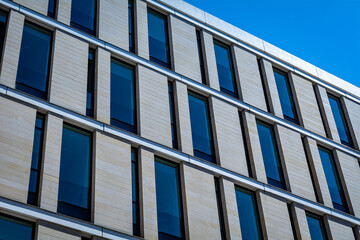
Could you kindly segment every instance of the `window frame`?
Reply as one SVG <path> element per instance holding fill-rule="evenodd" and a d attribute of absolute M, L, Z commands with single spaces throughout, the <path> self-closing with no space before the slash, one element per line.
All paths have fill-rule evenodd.
<path fill-rule="evenodd" d="M 6 20 L 5 25 L 5 29 L 3 37 L 4 38 L 3 41 L 3 45 L 1 46 L 0 55 L 0 66 L 2 66 L 3 60 L 3 56 L 5 48 L 6 38 L 8 29 L 9 21 L 9 12 L 4 10 L 5 9 L 1 9 L 0 11 L 5 14 Z"/>
<path fill-rule="evenodd" d="M 49 0 L 48 5 L 47 16 L 51 18 L 56 19 L 57 15 L 58 5 L 58 0 Z M 54 5 L 54 11 L 53 13 L 49 11 L 49 6 L 50 6 L 49 2 L 52 1 L 53 1 Z"/>
<path fill-rule="evenodd" d="M 206 61 L 204 51 L 204 45 L 203 34 L 202 29 L 196 29 L 196 36 L 198 52 L 199 62 L 200 68 L 201 80 L 202 84 L 207 85 L 208 85 L 208 81 L 207 70 Z"/>
<path fill-rule="evenodd" d="M 25 224 L 33 226 L 32 227 L 32 229 L 31 240 L 34 240 L 36 235 L 37 230 L 37 226 L 36 226 L 37 224 L 31 221 L 22 219 L 18 217 L 14 216 L 12 216 L 8 214 L 1 212 L 0 213 L 0 217 L 3 217 L 11 219 L 17 222 L 21 222 Z"/>
<path fill-rule="evenodd" d="M 136 215 L 137 223 L 135 228 L 134 223 L 133 221 L 133 235 L 136 236 L 140 237 L 141 233 L 141 228 L 140 209 L 140 189 L 139 160 L 139 153 L 137 148 L 133 147 L 131 147 L 131 154 L 134 153 L 134 156 L 135 160 L 133 161 L 131 157 L 131 164 L 135 163 L 134 164 L 134 167 L 135 177 L 132 173 L 132 183 L 134 180 L 135 188 L 135 195 L 136 201 L 133 200 L 135 199 L 132 199 L 132 204 L 135 204 L 136 208 Z M 134 219 L 134 215 L 132 211 L 133 220 Z M 131 190 L 134 191 L 134 189 Z"/>
<path fill-rule="evenodd" d="M 99 0 L 94 0 L 95 2 L 94 22 L 94 30 L 89 29 L 77 23 L 72 21 L 72 4 L 71 2 L 70 13 L 70 27 L 75 28 L 75 29 L 87 34 L 97 37 L 98 33 L 99 11 Z"/>
<path fill-rule="evenodd" d="M 136 15 L 135 6 L 135 0 L 128 0 L 128 14 L 129 32 L 129 52 L 136 53 L 136 33 L 135 31 L 136 27 L 135 25 L 136 23 L 135 18 L 136 20 L 135 13 Z M 130 17 L 130 13 L 131 11 L 131 15 Z M 130 46 L 133 45 L 133 47 Z"/>
<path fill-rule="evenodd" d="M 91 106 L 90 110 L 87 106 L 88 104 L 88 100 L 87 98 L 86 105 L 86 116 L 90 117 L 94 117 L 95 113 L 95 95 L 96 75 L 96 63 L 97 53 L 96 49 L 94 49 L 90 47 L 89 50 L 89 57 L 91 53 L 93 55 L 92 59 L 91 60 L 88 56 L 88 62 L 87 81 L 87 95 L 89 92 L 89 88 L 91 88 Z M 93 74 L 92 79 L 89 78 L 91 73 L 90 70 L 91 65 L 93 68 Z M 92 85 L 90 81 L 90 79 L 91 81 L 92 80 Z"/>
<path fill-rule="evenodd" d="M 325 221 L 324 217 L 313 213 L 308 211 L 305 211 L 305 214 L 309 231 L 311 237 L 310 229 L 309 224 L 309 223 L 307 218 L 309 217 L 318 220 L 320 225 L 320 229 L 322 233 L 323 238 L 326 240 L 330 239 L 329 238 L 329 235 L 326 228 Z"/>
<path fill-rule="evenodd" d="M 170 113 L 170 120 L 172 119 L 174 121 L 170 121 L 171 124 L 172 134 L 172 147 L 175 149 L 179 149 L 180 145 L 179 146 L 180 140 L 179 142 L 178 121 L 179 123 L 178 118 L 176 103 L 176 95 L 175 82 L 169 80 L 168 83 L 168 89 Z"/>

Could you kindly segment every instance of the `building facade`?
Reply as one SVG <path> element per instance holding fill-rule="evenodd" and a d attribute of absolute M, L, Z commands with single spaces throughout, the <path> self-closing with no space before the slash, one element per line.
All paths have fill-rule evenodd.
<path fill-rule="evenodd" d="M 165 239 L 232 239 L 359 239 L 360 211 L 360 89 L 286 52 L 180 0 L 0 0 L 0 239 Z"/>

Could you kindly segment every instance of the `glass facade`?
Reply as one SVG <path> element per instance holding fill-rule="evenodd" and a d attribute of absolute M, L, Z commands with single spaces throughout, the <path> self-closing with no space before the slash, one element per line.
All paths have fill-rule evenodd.
<path fill-rule="evenodd" d="M 72 126 L 65 123 L 63 127 L 60 168 L 59 184 L 58 199 L 58 212 L 67 215 L 77 218 L 89 221 L 90 219 L 91 174 L 92 144 L 92 138 L 91 133 Z"/>
<path fill-rule="evenodd" d="M 131 150 L 131 159 L 132 179 L 132 203 L 133 223 L 133 235 L 138 236 L 140 236 L 140 215 L 139 210 L 140 212 L 139 205 L 139 183 L 138 170 L 137 149 L 133 148 Z"/>
<path fill-rule="evenodd" d="M 307 220 L 311 238 L 313 240 L 324 240 L 328 239 L 325 232 L 325 229 L 323 221 L 321 217 L 311 213 L 307 212 L 306 215 Z"/>
<path fill-rule="evenodd" d="M 0 239 L 3 240 L 13 240 L 17 239 L 26 240 L 30 240 L 34 239 L 34 224 L 24 221 L 8 216 L 0 214 Z"/>
<path fill-rule="evenodd" d="M 170 114 L 171 128 L 172 140 L 172 144 L 173 148 L 178 148 L 177 133 L 176 115 L 175 112 L 174 93 L 174 91 L 173 82 L 168 82 L 168 88 L 169 102 Z"/>
<path fill-rule="evenodd" d="M 134 16 L 134 0 L 128 0 L 128 20 L 129 26 L 128 24 L 129 30 L 129 51 L 135 53 L 135 30 L 134 23 L 135 25 Z"/>
<path fill-rule="evenodd" d="M 211 162 L 215 162 L 213 140 L 210 119 L 208 104 L 208 102 L 206 98 L 192 92 L 188 92 L 189 103 L 191 126 L 192 136 L 194 152 L 194 155 L 198 157 Z"/>
<path fill-rule="evenodd" d="M 0 55 L 2 56 L 4 44 L 5 38 L 6 29 L 7 21 L 7 13 L 2 11 L 0 11 Z M 0 56 L 0 60 L 1 62 L 1 58 Z"/>
<path fill-rule="evenodd" d="M 111 125 L 113 125 L 133 133 L 137 133 L 136 124 L 136 99 L 135 76 L 134 67 L 122 62 L 112 58 L 111 63 L 111 91 L 110 95 L 111 101 L 111 108 L 110 112 L 111 118 Z"/>
<path fill-rule="evenodd" d="M 201 79 L 203 84 L 206 84 L 205 64 L 204 63 L 203 46 L 201 37 L 201 33 L 200 30 L 196 30 L 197 43 L 199 59 L 201 74 Z"/>
<path fill-rule="evenodd" d="M 89 48 L 88 63 L 87 90 L 86 112 L 86 115 L 90 117 L 93 117 L 94 115 L 94 98 L 95 78 L 95 50 Z"/>
<path fill-rule="evenodd" d="M 40 98 L 45 99 L 47 98 L 47 93 L 50 63 L 52 33 L 29 22 L 25 22 L 23 32 L 18 67 L 16 83 L 16 89 L 20 90 Z"/>
<path fill-rule="evenodd" d="M 48 14 L 46 14 L 50 17 L 55 18 L 56 13 L 57 1 L 58 0 L 49 0 L 48 7 Z"/>
<path fill-rule="evenodd" d="M 96 35 L 97 5 L 97 0 L 72 0 L 71 3 L 72 3 L 71 10 L 71 21 L 70 25 L 75 28 L 92 35 Z"/>

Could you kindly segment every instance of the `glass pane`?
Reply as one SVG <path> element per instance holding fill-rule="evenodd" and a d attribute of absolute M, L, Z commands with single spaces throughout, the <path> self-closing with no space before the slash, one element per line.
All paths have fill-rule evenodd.
<path fill-rule="evenodd" d="M 169 56 L 168 41 L 167 24 L 167 20 L 165 16 L 148 8 L 148 23 L 149 45 L 149 50 L 151 59 L 158 63 L 168 65 L 169 63 Z"/>
<path fill-rule="evenodd" d="M 306 215 L 309 229 L 311 237 L 312 240 L 323 240 L 327 239 L 324 232 L 324 227 L 320 217 L 310 214 L 307 213 Z"/>
<path fill-rule="evenodd" d="M 284 117 L 288 120 L 293 120 L 297 121 L 297 117 L 295 111 L 294 105 L 290 89 L 289 81 L 287 77 L 286 73 L 280 71 L 276 69 L 274 69 L 274 75 L 276 82 L 277 87 L 281 105 Z"/>
<path fill-rule="evenodd" d="M 221 90 L 227 93 L 235 96 L 237 95 L 233 70 L 232 61 L 229 47 L 217 41 L 214 41 L 214 46 L 216 59 L 218 75 L 220 84 Z"/>
<path fill-rule="evenodd" d="M 47 84 L 49 65 L 49 60 L 51 48 L 51 42 L 52 34 L 48 31 L 34 25 L 26 22 L 24 26 L 18 67 L 17 78 L 17 83 L 25 85 L 31 89 L 45 93 L 47 88 Z M 33 94 L 30 90 L 26 92 Z M 27 91 L 22 89 L 20 90 Z"/>
<path fill-rule="evenodd" d="M 48 16 L 55 18 L 56 6 L 56 2 L 58 1 L 54 0 L 49 0 L 48 9 Z"/>
<path fill-rule="evenodd" d="M 0 216 L 0 239 L 3 240 L 12 240 L 17 239 L 26 240 L 30 240 L 32 239 L 33 231 L 33 225 L 29 223 L 20 221 L 12 218 L 1 215 Z"/>
<path fill-rule="evenodd" d="M 190 92 L 189 91 L 188 97 L 189 95 L 189 105 L 191 122 L 192 136 L 194 150 L 196 150 L 211 156 L 213 155 L 213 145 L 211 131 L 210 121 L 209 117 L 207 99 Z"/>
<path fill-rule="evenodd" d="M 30 176 L 29 187 L 28 191 L 33 193 L 37 193 L 37 186 L 38 172 L 34 170 L 30 170 Z"/>
<path fill-rule="evenodd" d="M 94 33 L 95 29 L 96 13 L 96 0 L 72 0 L 71 19 L 71 25 L 82 30 L 90 33 Z"/>
<path fill-rule="evenodd" d="M 58 200 L 69 204 L 83 208 L 89 208 L 90 179 L 91 144 L 91 134 L 68 125 L 64 125 L 62 139 L 61 160 L 60 169 L 59 192 Z"/>
<path fill-rule="evenodd" d="M 7 17 L 7 13 L 6 13 L 2 11 L 0 11 L 0 55 L 2 55 L 3 48 L 5 36 L 6 28 Z M 1 61 L 1 57 L 0 59 Z"/>
<path fill-rule="evenodd" d="M 180 238 L 182 237 L 182 221 L 180 193 L 178 175 L 178 170 L 177 166 L 158 159 L 155 162 L 155 169 L 156 191 L 157 210 L 158 224 L 158 232 L 162 233 Z M 159 239 L 162 239 L 160 235 L 159 235 Z"/>
<path fill-rule="evenodd" d="M 238 209 L 242 238 L 248 240 L 256 240 L 261 239 L 261 235 L 260 231 L 259 222 L 256 205 L 253 193 L 249 191 L 240 188 L 236 188 L 236 197 Z"/>

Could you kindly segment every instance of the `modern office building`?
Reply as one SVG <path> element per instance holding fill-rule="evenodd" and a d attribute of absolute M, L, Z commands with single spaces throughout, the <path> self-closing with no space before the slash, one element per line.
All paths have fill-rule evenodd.
<path fill-rule="evenodd" d="M 360 210 L 360 89 L 272 45 L 180 0 L 0 0 L 0 239 L 10 240 L 47 239 L 81 240 L 88 239 L 213 240 L 258 239 L 328 239 L 359 240 Z"/>

